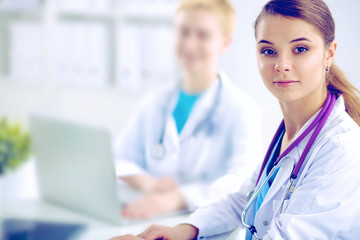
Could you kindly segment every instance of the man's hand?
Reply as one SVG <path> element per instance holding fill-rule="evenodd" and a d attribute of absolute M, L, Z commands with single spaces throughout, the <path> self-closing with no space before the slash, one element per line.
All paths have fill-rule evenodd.
<path fill-rule="evenodd" d="M 176 211 L 185 208 L 186 203 L 181 193 L 178 189 L 174 189 L 176 190 L 165 191 L 152 193 L 148 194 L 132 203 L 128 205 L 123 209 L 122 214 L 125 217 L 131 219 L 142 219 L 149 218 L 160 215 Z"/>
<path fill-rule="evenodd" d="M 129 204 L 122 210 L 122 214 L 125 218 L 134 219 L 142 219 L 149 218 L 177 211 L 186 208 L 186 203 L 181 193 L 177 182 L 169 177 L 165 177 L 157 179 L 147 175 L 138 175 L 129 177 L 121 178 L 129 184 L 142 190 L 146 193 L 145 196 Z"/>
<path fill-rule="evenodd" d="M 158 181 L 159 180 L 147 174 L 144 174 L 140 175 L 135 175 L 131 176 L 121 177 L 119 178 L 129 185 L 134 188 L 144 192 L 150 192 L 155 186 Z"/>
<path fill-rule="evenodd" d="M 178 189 L 178 184 L 173 178 L 169 177 L 158 178 L 157 180 L 153 186 L 151 190 L 151 192 L 155 193 L 156 192 L 163 192 L 167 191 L 174 190 Z"/>
<path fill-rule="evenodd" d="M 171 190 L 178 188 L 178 183 L 170 177 L 168 177 L 156 178 L 146 174 L 141 174 L 143 175 L 137 175 L 124 177 L 120 177 L 120 179 L 134 188 L 142 191 L 147 193 L 156 192 L 161 192 Z"/>

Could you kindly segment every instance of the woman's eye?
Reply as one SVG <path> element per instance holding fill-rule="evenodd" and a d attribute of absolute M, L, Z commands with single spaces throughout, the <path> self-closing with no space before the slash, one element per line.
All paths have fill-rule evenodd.
<path fill-rule="evenodd" d="M 294 53 L 296 54 L 300 54 L 308 51 L 308 48 L 304 47 L 297 47 L 294 49 Z"/>
<path fill-rule="evenodd" d="M 266 56 L 272 56 L 276 55 L 276 52 L 274 50 L 270 49 L 263 49 L 262 51 L 261 49 L 261 54 L 265 55 Z"/>

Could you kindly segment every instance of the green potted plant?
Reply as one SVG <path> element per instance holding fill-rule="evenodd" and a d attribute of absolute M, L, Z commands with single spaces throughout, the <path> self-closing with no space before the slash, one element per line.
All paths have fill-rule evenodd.
<path fill-rule="evenodd" d="M 10 124 L 5 117 L 0 118 L 0 215 L 1 217 L 3 195 L 5 190 L 5 173 L 9 171 L 17 168 L 24 162 L 29 158 L 30 152 L 30 134 L 22 128 L 21 124 L 19 123 Z"/>

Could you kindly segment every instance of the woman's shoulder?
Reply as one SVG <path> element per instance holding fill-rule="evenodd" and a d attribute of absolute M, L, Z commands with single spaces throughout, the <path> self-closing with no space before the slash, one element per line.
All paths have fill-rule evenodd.
<path fill-rule="evenodd" d="M 338 121 L 335 127 L 334 125 L 334 133 L 332 137 L 330 139 L 335 142 L 339 146 L 339 150 L 347 151 L 356 152 L 356 155 L 358 155 L 360 161 L 360 128 L 354 120 L 344 111 L 344 112 L 339 118 L 339 123 Z"/>
<path fill-rule="evenodd" d="M 351 117 L 346 111 L 345 105 L 344 103 L 344 99 L 340 96 L 336 102 L 333 110 L 329 117 L 328 124 L 325 125 L 324 130 L 325 134 L 328 139 L 338 139 L 342 142 L 348 144 L 351 142 L 351 144 L 355 143 L 357 146 L 360 142 L 360 127 Z"/>
<path fill-rule="evenodd" d="M 324 133 L 322 139 L 324 142 L 322 148 L 328 151 L 328 153 L 331 153 L 332 157 L 336 157 L 338 162 L 342 164 L 348 164 L 352 162 L 356 163 L 360 168 L 360 128 L 357 124 L 348 114 L 344 108 L 344 111 L 338 112 L 330 121 L 328 125 L 324 129 Z M 341 161 L 344 160 L 345 162 Z"/>

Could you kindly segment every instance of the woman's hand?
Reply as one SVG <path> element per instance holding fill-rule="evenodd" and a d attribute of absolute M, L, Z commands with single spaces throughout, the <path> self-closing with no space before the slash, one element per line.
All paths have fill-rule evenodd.
<path fill-rule="evenodd" d="M 181 224 L 174 227 L 168 227 L 156 225 L 151 226 L 142 233 L 137 236 L 129 235 L 122 236 L 111 238 L 111 240 L 153 240 L 157 239 L 176 240 L 189 240 L 194 239 L 197 237 L 198 233 L 198 229 L 195 227 L 191 225 L 187 224 Z"/>
<path fill-rule="evenodd" d="M 174 227 L 168 227 L 156 225 L 151 226 L 142 233 L 138 235 L 140 237 L 147 240 L 163 239 L 172 240 L 189 240 L 194 239 L 197 237 L 198 233 L 198 229 L 195 227 L 189 224 L 181 224 Z"/>
<path fill-rule="evenodd" d="M 143 238 L 129 234 L 122 236 L 114 237 L 110 239 L 107 240 L 144 240 Z"/>

